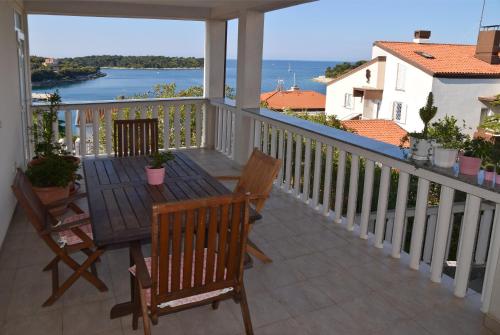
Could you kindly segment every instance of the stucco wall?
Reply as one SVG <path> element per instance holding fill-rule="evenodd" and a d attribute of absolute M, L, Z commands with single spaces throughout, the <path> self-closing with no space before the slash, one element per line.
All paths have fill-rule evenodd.
<path fill-rule="evenodd" d="M 423 128 L 423 124 L 420 119 L 419 114 L 419 109 L 425 105 L 428 93 L 432 90 L 433 77 L 376 46 L 372 48 L 372 57 L 386 56 L 385 76 L 383 97 L 379 113 L 379 119 L 393 119 L 393 104 L 395 101 L 404 103 L 405 114 L 405 118 L 399 123 L 401 127 L 408 131 L 418 131 Z M 396 87 L 398 64 L 404 64 L 406 69 L 404 90 L 397 90 Z"/>
<path fill-rule="evenodd" d="M 19 89 L 19 83 L 17 49 L 17 43 L 16 34 L 14 28 L 14 9 L 16 5 L 13 1 L 0 1 L 0 106 L 0 120 L 1 124 L 0 131 L 0 245 L 2 244 L 16 204 L 10 188 L 14 175 L 16 165 L 20 165 L 23 159 L 21 135 L 21 109 Z"/>
<path fill-rule="evenodd" d="M 479 124 L 480 120 L 481 108 L 486 108 L 486 106 L 478 100 L 478 96 L 492 96 L 500 93 L 500 79 L 460 79 L 434 78 L 433 83 L 433 91 L 435 98 L 434 104 L 438 107 L 438 113 L 434 119 L 441 118 L 446 115 L 454 115 L 460 121 L 465 120 L 467 127 L 473 128 L 467 131 L 472 134 Z"/>
<path fill-rule="evenodd" d="M 362 86 L 378 88 L 377 83 L 379 80 L 379 74 L 380 62 L 376 62 L 338 81 L 332 83 L 327 86 L 327 91 L 325 111 L 326 115 L 335 115 L 341 119 L 344 119 L 350 115 L 358 113 L 359 114 L 363 114 L 363 106 L 364 104 L 361 98 L 354 98 L 354 109 L 346 108 L 344 104 L 345 93 L 353 94 L 353 87 L 364 87 Z M 371 72 L 370 83 L 367 83 L 366 74 L 368 68 Z"/>

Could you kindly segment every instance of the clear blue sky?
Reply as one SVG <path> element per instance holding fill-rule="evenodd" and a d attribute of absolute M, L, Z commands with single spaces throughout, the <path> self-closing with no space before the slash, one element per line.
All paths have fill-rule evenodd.
<path fill-rule="evenodd" d="M 415 29 L 432 29 L 431 41 L 451 43 L 475 43 L 483 0 L 421 0 L 417 1 L 403 0 L 321 0 L 316 2 L 268 13 L 265 19 L 264 59 L 327 60 L 356 60 L 369 58 L 372 43 L 376 40 L 393 40 L 410 41 Z M 30 16 L 29 21 L 30 44 L 31 54 L 58 57 L 66 57 L 99 54 L 189 56 L 203 57 L 204 37 L 204 22 L 130 19 L 98 18 L 52 16 Z M 500 0 L 487 0 L 483 24 L 500 24 Z M 228 58 L 236 58 L 237 23 L 231 21 L 228 42 Z"/>

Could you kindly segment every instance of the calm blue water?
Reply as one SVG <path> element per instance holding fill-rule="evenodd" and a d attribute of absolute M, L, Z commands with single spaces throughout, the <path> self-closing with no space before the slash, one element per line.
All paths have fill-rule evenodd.
<path fill-rule="evenodd" d="M 35 88 L 32 92 L 39 93 L 51 92 L 58 88 L 64 102 L 99 100 L 110 100 L 120 96 L 130 96 L 151 91 L 155 84 L 176 83 L 178 91 L 196 85 L 203 85 L 203 69 L 185 70 L 106 69 L 102 69 L 107 75 L 98 79 L 48 88 Z M 326 85 L 312 81 L 312 78 L 323 74 L 326 67 L 335 65 L 339 62 L 306 61 L 264 60 L 263 64 L 262 87 L 263 92 L 275 90 L 278 80 L 283 80 L 287 89 L 293 84 L 293 73 L 295 73 L 297 85 L 302 89 L 313 90 L 322 93 L 326 93 Z M 226 84 L 232 87 L 236 87 L 236 60 L 228 60 L 226 74 Z"/>

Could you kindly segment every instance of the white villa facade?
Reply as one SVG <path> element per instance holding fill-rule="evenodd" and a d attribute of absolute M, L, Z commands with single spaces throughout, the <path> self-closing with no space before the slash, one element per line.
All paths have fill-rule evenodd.
<path fill-rule="evenodd" d="M 326 114 L 336 114 L 342 120 L 357 118 L 366 119 L 387 119 L 395 121 L 408 131 L 420 131 L 423 126 L 418 113 L 420 108 L 425 105 L 428 93 L 433 91 L 434 105 L 438 107 L 437 119 L 452 114 L 459 120 L 464 120 L 472 133 L 487 114 L 493 112 L 478 98 L 486 96 L 493 96 L 500 93 L 500 64 L 494 64 L 478 59 L 476 46 L 469 45 L 436 44 L 426 43 L 420 38 L 412 42 L 375 42 L 372 49 L 372 60 L 329 83 L 327 87 Z M 500 31 L 486 31 L 499 37 Z"/>

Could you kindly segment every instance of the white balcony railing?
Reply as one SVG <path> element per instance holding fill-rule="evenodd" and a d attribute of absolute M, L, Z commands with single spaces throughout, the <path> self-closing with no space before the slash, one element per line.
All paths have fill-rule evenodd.
<path fill-rule="evenodd" d="M 486 266 L 482 290 L 482 311 L 488 312 L 500 246 L 500 185 L 478 184 L 477 178 L 455 175 L 453 171 L 407 161 L 401 148 L 353 134 L 264 109 L 239 110 L 225 100 L 212 100 L 212 104 L 216 105 L 219 121 L 216 125 L 217 139 L 216 149 L 232 157 L 235 136 L 231 121 L 238 112 L 249 118 L 252 136 L 250 145 L 284 161 L 276 182 L 276 186 L 333 219 L 337 224 L 344 223 L 347 230 L 354 231 L 363 239 L 373 238 L 374 248 L 390 247 L 392 257 L 399 258 L 403 249 L 409 252 L 409 267 L 418 271 L 422 261 L 430 263 L 430 279 L 437 283 L 441 282 L 444 265 L 449 258 L 452 233 L 459 233 L 458 244 L 454 251 L 456 255 L 456 269 L 454 281 L 454 294 L 458 297 L 465 297 L 473 262 Z M 408 208 L 411 181 L 417 184 L 413 208 Z M 438 195 L 437 206 L 429 207 L 429 188 Z M 389 195 L 396 193 L 394 209 L 388 210 Z M 465 203 L 455 203 L 455 195 L 464 197 Z M 390 180 L 397 177 L 397 183 Z M 410 218 L 412 223 L 409 231 Z"/>
<path fill-rule="evenodd" d="M 255 147 L 284 161 L 275 186 L 333 219 L 338 224 L 344 224 L 346 229 L 357 233 L 361 239 L 372 239 L 374 247 L 381 248 L 385 246 L 390 249 L 392 258 L 400 258 L 402 252 L 408 252 L 410 269 L 418 270 L 422 262 L 430 263 L 430 280 L 440 283 L 445 263 L 450 260 L 456 261 L 454 294 L 458 297 L 465 297 L 473 264 L 485 267 L 482 291 L 483 311 L 488 312 L 500 246 L 500 186 L 479 185 L 475 177 L 456 176 L 451 170 L 440 169 L 406 160 L 401 149 L 395 146 L 264 109 L 241 110 L 224 100 L 208 100 L 200 98 L 131 100 L 61 105 L 60 110 L 65 120 L 65 143 L 81 155 L 113 154 L 113 119 L 158 117 L 161 137 L 160 142 L 162 149 L 201 147 L 212 147 L 232 158 L 235 154 L 235 142 L 239 136 L 235 120 L 238 115 L 246 118 L 252 135 L 247 149 Z M 73 148 L 73 126 L 75 118 L 78 122 L 78 137 L 85 140 Z M 437 197 L 435 206 L 429 206 L 429 190 Z M 451 246 L 452 235 L 459 235 L 457 246 Z M 395 200 L 391 208 L 389 198 Z M 464 202 L 457 201 L 462 194 Z M 457 254 L 452 259 L 449 254 Z"/>

